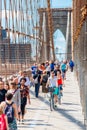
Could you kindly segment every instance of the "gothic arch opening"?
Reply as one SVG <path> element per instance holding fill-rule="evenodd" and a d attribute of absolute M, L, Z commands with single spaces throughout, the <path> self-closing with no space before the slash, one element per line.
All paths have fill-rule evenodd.
<path fill-rule="evenodd" d="M 53 35 L 54 39 L 54 43 L 55 53 L 56 59 L 59 59 L 57 60 L 62 61 L 64 58 L 65 60 L 66 55 L 65 57 L 66 49 L 66 40 L 61 30 L 59 29 L 57 29 L 54 33 Z"/>

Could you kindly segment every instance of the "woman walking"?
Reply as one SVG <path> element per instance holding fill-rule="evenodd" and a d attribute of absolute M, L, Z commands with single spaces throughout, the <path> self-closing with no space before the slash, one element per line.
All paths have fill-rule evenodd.
<path fill-rule="evenodd" d="M 25 109 L 27 102 L 27 98 L 28 100 L 30 105 L 30 98 L 29 91 L 29 87 L 27 86 L 25 86 L 26 78 L 21 78 L 20 82 L 20 86 L 21 100 L 21 110 L 22 122 L 24 121 Z"/>
<path fill-rule="evenodd" d="M 18 88 L 15 82 L 11 81 L 9 86 L 10 90 L 9 88 L 8 92 L 13 94 L 13 96 L 12 101 L 17 105 L 18 119 L 20 122 L 20 113 L 21 101 L 20 88 Z"/>

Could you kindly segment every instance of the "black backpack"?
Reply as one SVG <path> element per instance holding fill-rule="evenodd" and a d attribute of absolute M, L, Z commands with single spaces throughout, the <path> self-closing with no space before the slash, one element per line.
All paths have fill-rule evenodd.
<path fill-rule="evenodd" d="M 48 77 L 47 75 L 44 75 L 42 79 L 43 84 L 44 83 L 47 83 Z"/>
<path fill-rule="evenodd" d="M 6 101 L 6 104 L 5 111 L 4 111 L 7 116 L 8 122 L 8 124 L 13 122 L 14 118 L 14 108 L 12 106 L 14 102 L 13 102 L 10 104 L 9 105 Z"/>

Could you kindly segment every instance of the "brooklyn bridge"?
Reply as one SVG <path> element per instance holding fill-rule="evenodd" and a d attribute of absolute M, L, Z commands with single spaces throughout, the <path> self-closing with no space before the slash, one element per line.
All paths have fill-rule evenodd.
<path fill-rule="evenodd" d="M 0 77 L 4 77 L 6 81 L 7 79 L 10 75 L 16 74 L 19 71 L 23 71 L 28 69 L 35 63 L 39 64 L 48 61 L 58 61 L 57 54 L 59 57 L 63 56 L 61 60 L 66 60 L 68 61 L 72 59 L 75 63 L 73 75 L 67 74 L 72 77 L 70 80 L 75 77 L 75 81 L 79 90 L 79 94 L 76 95 L 78 96 L 74 98 L 78 98 L 79 95 L 80 97 L 80 101 L 82 110 L 83 120 L 83 126 L 82 128 L 81 122 L 77 125 L 81 127 L 79 128 L 71 127 L 71 129 L 69 130 L 87 130 L 87 0 L 72 0 L 72 5 L 69 7 L 61 7 L 56 8 L 52 7 L 52 0 L 0 0 Z M 54 33 L 58 30 L 60 30 L 64 38 L 66 43 L 64 52 L 63 50 L 60 52 L 56 49 L 59 48 L 59 43 L 55 49 Z M 44 130 L 52 129 L 49 123 L 49 128 L 47 129 L 47 127 L 41 128 L 46 125 L 43 124 L 43 126 L 36 127 L 35 130 L 40 129 L 40 130 Z M 22 126 L 19 127 L 19 130 L 26 129 L 34 129 L 33 125 L 31 120 L 30 128 L 27 127 L 29 126 L 24 126 L 27 128 L 22 128 Z M 66 130 L 69 128 L 63 129 L 65 128 L 58 128 L 57 125 L 54 129 L 55 130 L 59 129 L 60 130 Z M 33 121 L 35 127 L 39 120 L 43 121 L 42 117 L 37 121 Z M 41 113 L 41 111 L 38 107 L 39 114 L 38 119 Z M 31 113 L 34 108 L 29 107 Z M 67 91 L 67 87 L 66 86 L 65 94 L 66 96 Z M 36 105 L 33 100 L 33 107 Z M 63 112 L 59 110 L 62 116 L 64 111 Z M 73 119 L 69 122 L 73 122 L 74 119 Z M 61 44 L 61 48 L 63 46 L 62 42 Z M 63 121 L 62 119 L 61 126 L 62 126 Z M 73 92 L 73 89 L 69 90 Z M 50 115 L 49 111 L 47 115 Z M 34 90 L 31 90 L 31 94 L 32 92 Z M 41 109 L 43 109 L 42 104 Z M 31 118 L 32 116 L 30 112 L 30 114 Z M 78 117 L 79 119 L 79 115 L 78 113 Z M 66 83 L 64 84 L 67 84 L 67 80 Z M 76 84 L 71 83 L 74 85 Z M 73 96 L 72 101 L 74 97 L 74 96 Z M 40 103 L 39 101 L 36 102 Z M 77 121 L 78 123 L 78 120 L 74 120 Z M 41 98 L 40 101 L 42 100 Z M 58 108 L 61 109 L 63 108 Z M 66 112 L 65 115 L 66 117 Z"/>

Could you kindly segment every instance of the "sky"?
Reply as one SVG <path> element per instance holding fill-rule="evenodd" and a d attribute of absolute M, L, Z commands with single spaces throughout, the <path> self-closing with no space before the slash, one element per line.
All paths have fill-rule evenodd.
<path fill-rule="evenodd" d="M 55 32 L 54 33 L 54 44 L 55 48 L 58 48 L 59 53 L 64 53 L 65 52 L 66 42 L 62 33 L 58 30 Z M 72 7 L 72 0 L 50 0 L 51 2 L 51 8 L 65 8 Z M 3 20 L 5 16 L 5 11 L 3 9 Z M 7 9 L 7 16 L 9 16 L 9 13 Z M 9 5 L 8 1 L 8 0 L 5 1 L 8 3 L 7 5 Z M 44 1 L 41 3 L 44 3 L 44 6 L 45 4 L 44 0 L 41 0 Z M 10 24 L 12 20 L 12 19 L 10 16 L 11 21 L 10 19 Z M 63 56 L 64 58 L 64 56 L 63 54 L 61 57 L 60 60 L 62 57 Z M 5 24 L 5 22 L 3 22 L 1 23 Z M 2 25 L 4 26 L 6 25 Z M 43 7 L 43 4 L 42 5 Z M 8 6 L 7 7 L 8 9 Z M 58 55 L 57 56 L 58 58 Z"/>
<path fill-rule="evenodd" d="M 61 31 L 60 30 L 56 30 L 58 31 L 54 32 L 54 47 L 57 48 L 58 48 L 58 53 L 65 53 L 66 47 L 66 42 L 64 37 Z M 51 0 L 51 7 L 54 8 L 65 8 L 72 7 L 72 0 Z M 64 59 L 64 57 L 65 59 L 64 54 L 60 55 L 56 54 L 56 56 L 60 61 Z"/>
<path fill-rule="evenodd" d="M 72 0 L 51 0 L 51 4 L 52 8 L 59 8 L 62 7 L 60 8 L 68 7 L 72 7 Z"/>

